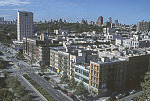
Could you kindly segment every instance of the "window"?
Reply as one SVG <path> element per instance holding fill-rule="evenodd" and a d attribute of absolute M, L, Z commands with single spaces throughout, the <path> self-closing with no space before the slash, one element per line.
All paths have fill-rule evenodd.
<path fill-rule="evenodd" d="M 94 67 L 95 71 L 97 67 L 95 64 Z"/>
<path fill-rule="evenodd" d="M 25 16 L 28 16 L 28 13 L 25 13 Z"/>
<path fill-rule="evenodd" d="M 91 74 L 93 74 L 93 70 L 91 70 Z"/>
<path fill-rule="evenodd" d="M 83 71 L 83 75 L 89 77 L 89 73 Z"/>
<path fill-rule="evenodd" d="M 94 75 L 96 75 L 96 71 L 94 71 Z"/>
<path fill-rule="evenodd" d="M 79 76 L 75 74 L 75 78 L 79 79 Z"/>
<path fill-rule="evenodd" d="M 91 82 L 91 87 L 92 85 L 92 80 Z"/>
<path fill-rule="evenodd" d="M 97 72 L 97 76 L 98 78 L 98 74 Z"/>

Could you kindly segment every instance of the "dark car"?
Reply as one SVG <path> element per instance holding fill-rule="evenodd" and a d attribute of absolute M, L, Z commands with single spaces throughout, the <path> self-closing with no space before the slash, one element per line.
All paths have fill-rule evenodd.
<path fill-rule="evenodd" d="M 109 98 L 109 101 L 115 101 L 116 100 L 115 96 L 113 96 Z"/>
<path fill-rule="evenodd" d="M 38 73 L 38 75 L 43 76 L 43 74 L 42 73 Z"/>
<path fill-rule="evenodd" d="M 48 80 L 46 81 L 51 80 L 48 78 L 50 77 L 44 76 L 44 79 Z"/>
<path fill-rule="evenodd" d="M 66 94 L 67 94 L 67 90 L 65 89 L 63 89 L 62 92 Z"/>

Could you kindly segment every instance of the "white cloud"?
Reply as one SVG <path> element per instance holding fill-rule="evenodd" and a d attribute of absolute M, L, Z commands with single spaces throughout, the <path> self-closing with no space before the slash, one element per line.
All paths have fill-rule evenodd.
<path fill-rule="evenodd" d="M 13 6 L 19 6 L 27 4 L 30 4 L 30 2 L 23 0 L 0 0 L 0 6 L 12 5 Z"/>

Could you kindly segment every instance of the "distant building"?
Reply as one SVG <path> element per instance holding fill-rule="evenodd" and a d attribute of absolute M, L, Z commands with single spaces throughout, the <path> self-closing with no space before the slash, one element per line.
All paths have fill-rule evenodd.
<path fill-rule="evenodd" d="M 90 21 L 90 25 L 95 25 L 95 22 L 94 21 Z"/>
<path fill-rule="evenodd" d="M 4 24 L 4 17 L 0 17 L 0 24 Z"/>
<path fill-rule="evenodd" d="M 110 28 L 104 27 L 103 29 L 103 33 L 108 34 L 108 33 L 111 34 L 115 32 L 115 29 L 114 28 Z"/>
<path fill-rule="evenodd" d="M 140 22 L 138 22 L 137 25 L 137 31 L 141 31 L 142 32 L 146 31 L 150 31 L 150 22 L 144 21 Z"/>
<path fill-rule="evenodd" d="M 97 21 L 96 24 L 98 26 L 102 26 L 103 22 L 103 18 L 104 17 L 100 16 Z"/>
<path fill-rule="evenodd" d="M 22 11 L 18 11 L 18 15 L 17 26 L 17 39 L 18 41 L 22 41 L 23 37 L 32 37 L 33 35 L 33 13 L 31 12 Z"/>
<path fill-rule="evenodd" d="M 116 20 L 114 21 L 115 27 L 119 27 L 119 23 L 118 20 Z"/>
<path fill-rule="evenodd" d="M 121 44 L 125 47 L 131 48 L 131 47 L 135 48 L 139 48 L 148 47 L 150 46 L 150 42 L 147 40 L 136 40 L 130 39 L 126 39 L 122 41 L 124 42 Z"/>
<path fill-rule="evenodd" d="M 109 17 L 109 23 L 112 23 L 112 19 L 113 18 Z"/>
<path fill-rule="evenodd" d="M 103 26 L 109 28 L 111 27 L 111 23 L 107 21 L 103 23 Z"/>
<path fill-rule="evenodd" d="M 83 20 L 79 23 L 82 24 L 88 24 L 86 20 L 82 19 Z"/>

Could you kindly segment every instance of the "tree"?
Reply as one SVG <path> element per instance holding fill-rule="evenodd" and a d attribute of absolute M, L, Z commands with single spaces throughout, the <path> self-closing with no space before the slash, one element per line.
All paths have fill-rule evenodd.
<path fill-rule="evenodd" d="M 150 94 L 149 95 L 150 92 L 150 72 L 147 72 L 144 77 L 144 82 L 141 83 L 142 90 L 145 92 L 139 97 L 138 98 L 139 101 L 143 101 L 147 99 L 149 96 L 150 98 Z M 149 93 L 147 93 L 148 91 Z"/>
<path fill-rule="evenodd" d="M 5 66 L 4 65 L 0 60 L 0 69 L 4 69 Z"/>
<path fill-rule="evenodd" d="M 4 88 L 3 87 L 0 91 L 0 101 L 13 101 L 14 97 L 13 93 L 11 93 L 8 89 Z"/>
<path fill-rule="evenodd" d="M 32 97 L 28 94 L 29 95 L 26 95 L 22 97 L 21 96 L 21 101 L 32 101 Z"/>
<path fill-rule="evenodd" d="M 24 86 L 20 85 L 16 88 L 15 92 L 18 97 L 22 97 L 28 94 L 28 92 L 26 91 Z"/>
<path fill-rule="evenodd" d="M 3 54 L 0 50 L 0 55 L 4 55 Z"/>
<path fill-rule="evenodd" d="M 68 82 L 68 86 L 70 90 L 71 88 L 71 90 L 76 88 L 77 83 L 74 78 L 70 78 L 72 79 Z"/>
<path fill-rule="evenodd" d="M 77 95 L 79 95 L 83 96 L 88 94 L 88 92 L 84 86 L 82 82 L 78 83 L 78 84 L 74 93 Z"/>
<path fill-rule="evenodd" d="M 4 70 L 6 71 L 3 71 L 4 75 L 5 75 L 5 78 L 6 80 L 9 76 L 8 71 Z"/>
<path fill-rule="evenodd" d="M 8 87 L 13 88 L 11 89 L 15 91 L 18 86 L 19 84 L 20 86 L 20 82 L 15 78 L 11 77 L 6 79 L 6 84 L 7 82 Z"/>
<path fill-rule="evenodd" d="M 23 53 L 24 52 L 19 51 L 17 54 L 17 58 L 19 59 L 23 59 L 24 58 Z"/>
<path fill-rule="evenodd" d="M 42 74 L 43 73 L 44 73 L 47 68 L 47 67 L 43 62 L 40 66 Z"/>
<path fill-rule="evenodd" d="M 61 80 L 60 83 L 68 83 L 69 79 L 68 81 L 68 76 L 67 75 L 63 75 L 60 79 Z"/>

